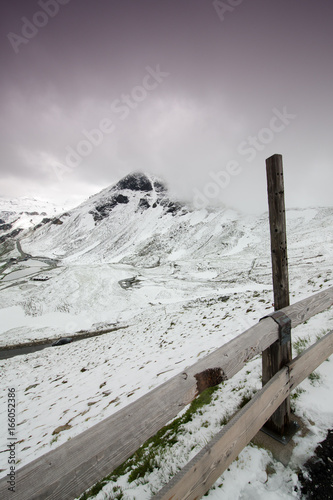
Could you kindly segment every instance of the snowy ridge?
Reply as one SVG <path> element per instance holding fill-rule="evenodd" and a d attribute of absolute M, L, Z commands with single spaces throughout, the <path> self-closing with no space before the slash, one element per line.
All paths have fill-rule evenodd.
<path fill-rule="evenodd" d="M 20 233 L 9 248 L 3 244 L 3 269 L 0 275 L 1 308 L 16 307 L 16 313 L 0 325 L 0 334 L 10 331 L 11 342 L 17 342 L 21 335 L 20 330 L 24 326 L 26 341 L 51 336 L 65 328 L 68 333 L 92 327 L 94 323 L 106 321 L 113 322 L 132 311 L 147 307 L 151 304 L 169 303 L 206 296 L 212 293 L 237 292 L 245 290 L 271 291 L 271 268 L 268 218 L 266 214 L 259 218 L 243 216 L 230 209 L 193 211 L 172 199 L 161 180 L 134 172 L 114 185 L 93 196 L 76 208 Z M 288 246 L 291 290 L 299 291 L 307 274 L 310 282 L 318 267 L 325 269 L 325 279 L 329 280 L 331 270 L 333 209 L 325 208 L 287 211 Z M 27 262 L 23 262 L 19 252 L 46 259 L 39 269 L 29 261 L 33 273 L 30 280 Z M 24 280 L 16 285 L 14 279 L 21 274 Z M 8 342 L 7 336 L 0 336 L 0 344 Z M 41 282 L 33 281 L 39 276 L 46 280 Z"/>
<path fill-rule="evenodd" d="M 115 185 L 102 191 L 72 210 L 59 214 L 35 228 L 29 228 L 0 245 L 0 346 L 73 335 L 81 330 L 92 331 L 104 330 L 115 324 L 126 328 L 70 344 L 0 361 L 0 372 L 4 386 L 11 386 L 14 380 L 19 394 L 18 438 L 20 466 L 47 452 L 122 408 L 244 331 L 273 309 L 268 216 L 248 217 L 228 209 L 194 211 L 173 199 L 159 180 L 143 174 L 132 174 Z M 247 447 L 209 494 L 209 498 L 276 500 L 298 498 L 296 470 L 333 424 L 333 412 L 331 395 L 332 364 L 331 360 L 319 369 L 320 381 L 315 388 L 309 380 L 303 383 L 294 405 L 296 413 L 306 420 L 311 432 L 295 449 L 291 467 L 284 469 L 263 450 Z M 187 462 L 220 428 L 222 419 L 235 411 L 240 401 L 260 387 L 261 360 L 257 357 L 238 375 L 218 390 L 217 397 L 206 410 L 187 425 L 174 447 L 159 457 L 160 466 L 144 478 L 129 484 L 127 473 L 116 482 L 126 499 L 148 500 L 173 473 Z M 313 208 L 304 210 L 287 210 L 288 248 L 291 302 L 307 297 L 333 284 L 333 208 Z M 332 329 L 333 313 L 329 309 L 293 331 L 294 343 L 299 337 L 306 343 L 315 342 L 316 335 Z M 112 498 L 114 484 L 110 484 L 95 498 Z M 6 408 L 5 394 L 1 394 L 0 408 Z M 0 423 L 4 429 L 6 414 L 2 409 Z M 5 475 L 6 465 L 0 462 L 1 475 Z M 0 447 L 0 460 L 5 456 L 5 450 Z M 275 472 L 265 473 L 270 463 Z"/>
<path fill-rule="evenodd" d="M 59 213 L 63 212 L 64 209 L 46 200 L 40 200 L 33 198 L 18 198 L 9 200 L 9 199 L 0 198 L 0 237 L 8 235 L 12 233 L 14 236 L 24 230 L 34 227 L 46 218 L 54 217 Z"/>

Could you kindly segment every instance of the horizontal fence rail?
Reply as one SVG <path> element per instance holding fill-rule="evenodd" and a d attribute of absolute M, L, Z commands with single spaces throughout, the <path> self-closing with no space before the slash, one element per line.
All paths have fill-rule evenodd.
<path fill-rule="evenodd" d="M 134 453 L 139 447 L 172 419 L 187 405 L 204 390 L 234 376 L 250 359 L 259 354 L 279 338 L 279 328 L 276 322 L 268 317 L 235 338 L 212 353 L 131 404 L 53 450 L 38 458 L 17 471 L 16 489 L 14 493 L 7 490 L 6 477 L 0 480 L 1 499 L 22 500 L 69 500 L 75 498 L 110 473 Z M 333 286 L 282 310 L 291 320 L 292 328 L 333 306 Z M 278 383 L 274 377 L 264 388 L 264 392 L 268 390 L 271 383 L 279 385 L 284 376 L 279 371 Z M 283 390 L 278 401 L 285 395 Z M 256 395 L 254 401 L 261 397 Z"/>

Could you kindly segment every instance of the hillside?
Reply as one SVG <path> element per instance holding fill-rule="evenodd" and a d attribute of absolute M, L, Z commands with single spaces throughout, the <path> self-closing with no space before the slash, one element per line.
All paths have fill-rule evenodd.
<path fill-rule="evenodd" d="M 44 201 L 32 198 L 6 199 L 0 198 L 0 244 L 7 240 L 6 239 L 15 237 L 20 233 L 26 229 L 35 227 L 38 224 L 55 216 L 56 214 L 64 211 L 64 209 L 48 201 Z"/>
<path fill-rule="evenodd" d="M 0 362 L 1 377 L 6 388 L 14 382 L 19 394 L 19 458 L 22 465 L 45 453 L 120 409 L 242 332 L 272 310 L 272 296 L 268 216 L 248 217 L 227 208 L 195 211 L 174 200 L 161 181 L 144 174 L 132 174 L 73 209 L 29 228 L 2 244 L 0 295 L 0 346 L 71 335 L 81 330 L 98 332 L 113 327 L 122 328 L 92 338 L 6 360 Z M 161 454 L 162 468 L 158 468 L 143 481 L 129 484 L 126 475 L 117 482 L 128 498 L 145 499 L 216 431 L 224 417 L 233 412 L 242 399 L 260 388 L 261 359 L 256 358 L 238 375 L 218 390 L 216 398 L 186 426 L 172 451 Z M 291 303 L 332 285 L 332 238 L 333 208 L 328 208 L 288 209 L 287 216 Z M 247 446 L 239 463 L 233 464 L 230 475 L 223 480 L 227 498 L 234 498 L 236 485 L 244 498 L 294 498 L 292 491 L 297 482 L 293 468 L 285 470 L 267 454 Z M 295 401 L 295 410 L 308 422 L 311 432 L 295 451 L 295 467 L 302 463 L 332 426 L 331 380 L 332 360 L 321 367 L 315 400 L 312 383 L 308 380 L 301 386 L 304 390 Z M 317 334 L 332 328 L 333 316 L 330 310 L 293 331 L 294 342 L 301 337 L 306 344 L 315 340 Z M 271 462 L 275 471 L 267 477 L 265 470 Z M 218 488 L 210 492 L 210 498 L 220 498 Z"/>
<path fill-rule="evenodd" d="M 162 182 L 142 174 L 135 173 L 97 194 L 76 208 L 26 229 L 0 246 L 3 253 L 0 286 L 1 309 L 14 308 L 4 315 L 1 327 L 0 346 L 8 342 L 8 335 L 12 343 L 50 337 L 122 321 L 148 307 L 204 297 L 210 294 L 238 293 L 248 289 L 259 293 L 271 290 L 271 274 L 268 217 L 248 217 L 229 209 L 213 210 L 193 210 L 172 199 Z M 333 210 L 328 208 L 314 208 L 305 210 L 288 210 L 287 215 L 291 291 L 295 294 L 302 289 L 305 272 L 309 282 L 313 281 L 315 289 L 317 270 L 321 269 L 322 279 L 331 280 L 330 258 L 332 246 L 331 233 Z"/>

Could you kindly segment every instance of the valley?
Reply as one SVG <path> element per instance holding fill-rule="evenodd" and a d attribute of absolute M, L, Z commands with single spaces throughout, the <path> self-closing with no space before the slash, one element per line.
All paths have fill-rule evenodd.
<path fill-rule="evenodd" d="M 160 182 L 142 174 L 135 174 L 91 198 L 76 208 L 55 217 L 36 228 L 26 228 L 1 255 L 0 267 L 16 260 L 10 269 L 2 267 L 0 283 L 0 348 L 6 348 L 15 344 L 26 345 L 69 336 L 79 341 L 53 348 L 20 355 L 0 361 L 1 378 L 5 387 L 15 384 L 19 395 L 19 467 L 63 443 L 104 419 L 159 385 L 250 327 L 273 310 L 268 215 L 247 216 L 227 208 L 196 211 L 173 200 Z M 332 238 L 333 208 L 308 208 L 287 210 L 288 245 L 291 303 L 333 285 L 333 243 Z M 218 396 L 186 426 L 187 434 L 181 434 L 173 451 L 162 453 L 163 467 L 134 484 L 127 481 L 128 474 L 118 478 L 116 483 L 127 498 L 150 498 L 151 491 L 156 491 L 165 478 L 214 434 L 224 417 L 233 412 L 242 399 L 260 388 L 261 359 L 256 357 L 245 370 L 218 390 Z M 330 398 L 331 360 L 320 368 L 319 400 L 314 400 L 311 383 L 306 380 L 304 392 L 295 401 L 295 410 L 307 420 L 312 432 L 295 452 L 295 464 L 314 449 L 329 427 L 333 425 Z M 230 474 L 240 474 L 239 467 L 246 468 L 265 499 L 268 487 L 277 482 L 281 498 L 292 498 L 291 490 L 297 483 L 292 468 L 284 471 L 274 462 L 275 472 L 266 481 L 261 481 L 258 462 L 268 464 L 272 458 L 247 446 L 239 463 L 233 464 Z M 332 328 L 333 313 L 329 310 L 293 331 L 293 338 L 314 341 L 317 335 Z M 83 331 L 95 334 L 89 338 L 79 338 Z M 239 487 L 249 491 L 247 479 Z M 6 456 L 2 447 L 0 457 Z M 9 271 L 21 273 L 13 276 Z"/>

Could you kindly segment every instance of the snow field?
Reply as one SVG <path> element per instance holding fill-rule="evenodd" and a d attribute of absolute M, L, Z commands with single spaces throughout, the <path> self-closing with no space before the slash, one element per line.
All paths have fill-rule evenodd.
<path fill-rule="evenodd" d="M 49 281 L 35 282 L 26 277 L 11 283 L 0 280 L 0 346 L 71 335 L 81 330 L 90 331 L 104 330 L 115 323 L 126 328 L 74 343 L 0 361 L 0 373 L 3 391 L 0 396 L 0 428 L 6 429 L 6 387 L 16 387 L 18 404 L 17 447 L 18 468 L 67 441 L 140 397 L 255 324 L 260 318 L 273 310 L 269 234 L 267 215 L 257 218 L 240 216 L 232 210 L 170 213 L 164 213 L 161 206 L 144 211 L 136 211 L 141 193 L 127 193 L 129 204 L 115 207 L 107 218 L 95 225 L 89 210 L 109 196 L 109 189 L 61 217 L 63 224 L 46 224 L 37 231 L 24 232 L 21 242 L 23 250 L 36 257 L 60 258 L 59 266 L 47 271 Z M 303 382 L 292 398 L 293 409 L 306 423 L 311 432 L 304 438 L 298 439 L 290 465 L 286 468 L 274 461 L 269 452 L 251 445 L 245 448 L 208 494 L 212 498 L 257 500 L 299 498 L 297 472 L 333 424 L 333 411 L 331 399 L 332 361 L 330 357 L 310 379 Z M 131 474 L 140 464 L 132 464 L 128 470 L 104 487 L 96 498 L 148 499 L 201 449 L 247 398 L 261 387 L 261 361 L 259 357 L 250 362 L 241 372 L 214 391 L 211 401 L 180 426 L 177 436 L 170 436 L 170 444 L 156 450 L 151 470 L 140 473 L 134 481 L 129 481 Z M 332 209 L 317 209 L 287 211 L 288 247 L 291 303 L 295 302 L 333 285 Z M 332 311 L 326 311 L 292 331 L 295 350 L 313 344 L 317 335 L 332 328 Z M 5 476 L 7 467 L 5 443 L 0 446 L 0 476 Z M 18 249 L 14 248 L 7 257 L 18 257 Z M 154 191 L 150 199 L 157 199 Z"/>

